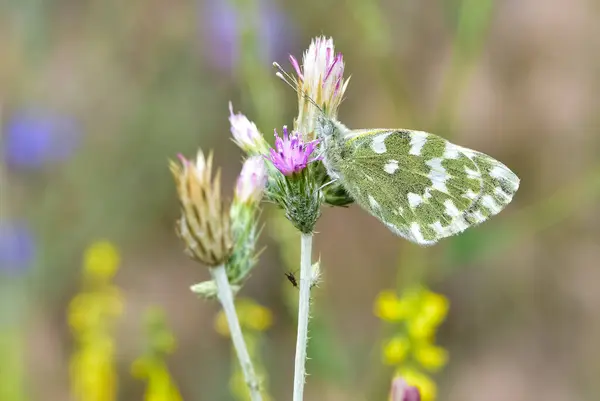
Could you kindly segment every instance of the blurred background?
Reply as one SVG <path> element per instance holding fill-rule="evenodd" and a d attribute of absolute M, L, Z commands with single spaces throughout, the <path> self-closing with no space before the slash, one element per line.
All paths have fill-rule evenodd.
<path fill-rule="evenodd" d="M 339 117 L 348 127 L 402 127 L 430 131 L 500 159 L 521 177 L 521 188 L 506 210 L 485 224 L 431 248 L 420 248 L 396 237 L 358 207 L 325 209 L 317 227 L 315 257 L 321 256 L 324 280 L 314 293 L 306 400 L 385 400 L 397 362 L 386 360 L 386 342 L 399 327 L 377 316 L 377 300 L 385 289 L 401 297 L 405 288 L 418 282 L 449 299 L 449 312 L 437 332 L 436 343 L 449 352 L 447 367 L 432 374 L 439 400 L 460 401 L 530 400 L 563 401 L 600 400 L 600 268 L 600 157 L 600 97 L 600 6 L 593 0 L 387 0 L 375 1 L 201 0 L 197 1 L 135 0 L 5 0 L 0 3 L 0 100 L 1 106 L 0 203 L 0 400 L 148 400 L 150 383 L 164 383 L 170 395 L 155 400 L 243 400 L 229 339 L 219 329 L 218 304 L 198 299 L 188 286 L 208 278 L 207 269 L 187 259 L 173 229 L 180 210 L 167 162 L 179 153 L 192 157 L 198 148 L 215 150 L 216 164 L 223 168 L 225 194 L 231 194 L 243 155 L 230 139 L 228 101 L 254 121 L 270 142 L 272 129 L 294 121 L 297 96 L 273 75 L 272 60 L 289 68 L 288 53 L 300 57 L 315 35 L 333 36 L 337 50 L 343 52 L 350 83 Z M 291 398 L 297 293 L 283 273 L 296 270 L 299 240 L 273 205 L 264 205 L 261 244 L 267 248 L 240 295 L 248 310 L 246 329 L 270 400 Z"/>

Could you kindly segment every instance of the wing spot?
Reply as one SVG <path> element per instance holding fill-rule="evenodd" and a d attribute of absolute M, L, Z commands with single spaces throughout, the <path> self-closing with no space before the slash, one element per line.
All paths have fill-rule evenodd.
<path fill-rule="evenodd" d="M 499 212 L 502 208 L 494 199 L 491 195 L 487 194 L 482 197 L 482 205 L 488 209 L 493 214 L 495 214 Z"/>
<path fill-rule="evenodd" d="M 430 226 L 436 233 L 441 238 L 445 237 L 449 235 L 447 228 L 447 227 L 442 226 L 441 222 L 439 220 L 431 224 L 430 225 Z"/>
<path fill-rule="evenodd" d="M 412 209 L 414 209 L 417 207 L 424 201 L 423 196 L 410 192 L 407 196 L 409 204 Z"/>
<path fill-rule="evenodd" d="M 388 173 L 389 174 L 394 174 L 395 171 L 399 168 L 397 160 L 389 160 L 387 164 L 384 165 L 384 171 Z"/>
<path fill-rule="evenodd" d="M 467 166 L 464 167 L 464 168 L 468 178 L 473 178 L 477 179 L 481 178 L 481 174 L 480 171 L 471 169 Z"/>
<path fill-rule="evenodd" d="M 454 202 L 450 199 L 446 199 L 444 202 L 445 210 L 445 214 L 449 216 L 454 219 L 462 215 L 459 209 L 455 206 Z"/>
<path fill-rule="evenodd" d="M 510 202 L 511 198 L 511 196 L 507 193 L 500 187 L 495 187 L 494 192 L 496 195 L 500 197 L 503 201 L 507 203 Z"/>
<path fill-rule="evenodd" d="M 477 211 L 471 214 L 472 218 L 478 223 L 480 223 L 486 220 L 486 218 L 482 213 L 481 211 L 477 210 Z"/>
<path fill-rule="evenodd" d="M 432 158 L 425 163 L 430 167 L 430 171 L 427 176 L 432 182 L 432 188 L 444 193 L 448 194 L 449 193 L 448 189 L 446 185 L 446 181 L 452 177 L 441 164 L 444 159 L 440 158 Z"/>
<path fill-rule="evenodd" d="M 473 190 L 469 188 L 465 194 L 463 194 L 463 198 L 464 197 L 471 200 L 475 200 L 478 196 L 478 194 L 473 191 Z"/>
<path fill-rule="evenodd" d="M 393 224 L 388 222 L 384 222 L 384 223 L 388 229 L 394 233 L 394 234 L 410 240 L 412 239 L 412 237 L 409 233 L 407 229 L 404 227 L 399 227 Z"/>
<path fill-rule="evenodd" d="M 372 150 L 377 154 L 381 154 L 386 153 L 387 149 L 385 145 L 385 140 L 388 136 L 392 134 L 392 132 L 385 132 L 387 133 L 380 134 L 376 136 L 372 139 L 371 146 Z"/>
<path fill-rule="evenodd" d="M 460 147 L 451 143 L 447 141 L 446 140 L 445 148 L 443 156 L 443 158 L 448 159 L 455 159 L 459 158 L 460 153 L 459 152 Z"/>
<path fill-rule="evenodd" d="M 499 165 L 495 165 L 490 171 L 489 173 L 491 177 L 498 179 L 505 179 L 509 181 L 515 181 L 516 176 L 511 171 L 504 167 Z"/>
<path fill-rule="evenodd" d="M 420 156 L 423 147 L 427 141 L 428 133 L 421 131 L 410 131 L 410 138 L 411 136 L 410 143 L 411 147 L 409 151 L 409 154 L 417 156 Z"/>
<path fill-rule="evenodd" d="M 410 227 L 410 231 L 412 235 L 416 242 L 421 243 L 426 243 L 429 241 L 425 241 L 425 240 L 421 232 L 421 228 L 419 224 L 417 222 L 413 222 Z"/>

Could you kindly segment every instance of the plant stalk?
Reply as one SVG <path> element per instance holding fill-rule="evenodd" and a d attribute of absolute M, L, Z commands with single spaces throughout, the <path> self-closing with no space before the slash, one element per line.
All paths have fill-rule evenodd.
<path fill-rule="evenodd" d="M 250 393 L 250 397 L 252 401 L 263 401 L 260 392 L 259 382 L 255 373 L 254 368 L 249 355 L 235 308 L 232 291 L 227 277 L 224 264 L 210 270 L 217 287 L 218 296 L 227 320 L 233 344 L 247 385 Z"/>
<path fill-rule="evenodd" d="M 294 378 L 293 401 L 302 401 L 306 374 L 305 369 L 306 354 L 308 335 L 308 326 L 310 302 L 310 291 L 312 282 L 311 271 L 311 265 L 312 241 L 313 235 L 301 233 L 300 289 L 298 315 L 298 327 L 296 348 Z"/>

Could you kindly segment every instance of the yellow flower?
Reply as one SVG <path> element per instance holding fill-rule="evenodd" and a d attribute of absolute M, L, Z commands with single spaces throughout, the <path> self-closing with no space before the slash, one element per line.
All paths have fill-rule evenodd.
<path fill-rule="evenodd" d="M 217 315 L 215 319 L 215 329 L 220 335 L 225 336 L 229 336 L 229 329 L 225 314 L 224 314 L 223 310 L 220 310 Z"/>
<path fill-rule="evenodd" d="M 173 381 L 164 361 L 148 357 L 141 357 L 134 361 L 131 368 L 133 376 L 146 381 L 146 388 L 144 398 L 145 401 L 181 401 L 182 398 L 177 387 Z"/>
<path fill-rule="evenodd" d="M 113 401 L 117 392 L 117 378 L 114 363 L 114 345 L 109 337 L 99 335 L 84 346 L 82 346 L 72 355 L 70 363 L 70 373 L 72 382 L 71 389 L 75 399 L 87 401 Z"/>
<path fill-rule="evenodd" d="M 437 394 L 437 387 L 434 381 L 432 381 L 430 377 L 422 373 L 415 369 L 408 368 L 398 370 L 398 374 L 403 377 L 407 384 L 418 388 L 421 396 L 421 401 L 435 401 Z"/>
<path fill-rule="evenodd" d="M 413 318 L 408 323 L 409 331 L 412 337 L 419 339 L 427 339 L 433 336 L 437 327 L 442 323 L 446 316 L 448 311 L 449 305 L 448 299 L 439 294 L 434 293 L 430 291 L 427 291 L 422 294 L 421 301 L 421 305 L 415 313 Z"/>
<path fill-rule="evenodd" d="M 408 339 L 404 337 L 399 336 L 391 339 L 388 343 L 384 345 L 383 349 L 383 353 L 384 363 L 391 365 L 396 365 L 403 361 L 406 356 L 410 346 Z"/>
<path fill-rule="evenodd" d="M 120 261 L 120 257 L 118 251 L 114 245 L 107 241 L 98 241 L 89 246 L 85 252 L 84 257 L 84 272 L 94 278 L 98 278 L 107 280 L 112 278 L 116 272 Z"/>
<path fill-rule="evenodd" d="M 416 360 L 420 363 L 422 367 L 430 371 L 436 371 L 446 365 L 448 358 L 448 352 L 444 348 L 431 344 L 425 343 L 417 346 L 414 351 L 414 356 Z"/>
<path fill-rule="evenodd" d="M 272 324 L 273 317 L 271 311 L 267 308 L 248 300 L 246 305 L 242 309 L 242 314 L 245 327 L 257 331 L 264 331 L 268 329 Z"/>
<path fill-rule="evenodd" d="M 236 308 L 240 322 L 240 325 L 244 328 L 255 331 L 266 331 L 272 324 L 273 318 L 272 313 L 269 309 L 258 304 L 250 299 L 240 299 L 236 301 Z M 215 328 L 218 333 L 224 336 L 229 336 L 229 329 L 224 312 L 221 310 L 218 314 L 215 320 Z"/>
<path fill-rule="evenodd" d="M 405 317 L 407 312 L 408 312 L 400 300 L 393 291 L 386 290 L 381 292 L 376 300 L 374 314 L 383 320 L 392 322 L 401 320 Z"/>
<path fill-rule="evenodd" d="M 433 324 L 437 326 L 444 320 L 447 314 L 449 307 L 449 303 L 447 298 L 440 294 L 435 293 L 428 290 L 423 297 L 423 301 L 422 314 L 428 318 L 431 322 Z"/>

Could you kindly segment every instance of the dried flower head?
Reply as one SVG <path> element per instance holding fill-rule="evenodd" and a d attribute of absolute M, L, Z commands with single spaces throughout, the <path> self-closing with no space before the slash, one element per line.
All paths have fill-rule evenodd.
<path fill-rule="evenodd" d="M 232 104 L 230 101 L 229 106 L 230 113 L 229 120 L 234 141 L 241 149 L 250 154 L 258 154 L 265 153 L 268 146 L 264 138 L 258 129 L 254 122 L 250 121 L 246 116 L 241 113 L 234 114 Z"/>
<path fill-rule="evenodd" d="M 267 173 L 264 158 L 260 156 L 254 156 L 249 158 L 245 161 L 240 174 L 238 178 L 235 190 L 235 198 L 238 202 L 256 204 L 261 200 L 267 181 Z"/>
<path fill-rule="evenodd" d="M 182 167 L 173 162 L 169 164 L 175 180 L 179 198 L 182 208 L 182 216 L 178 222 L 177 229 L 178 235 L 186 242 L 186 251 L 190 257 L 212 267 L 220 265 L 227 261 L 232 252 L 233 243 L 230 225 L 229 209 L 224 207 L 221 200 L 220 187 L 220 172 L 218 170 L 212 182 L 212 152 L 206 160 L 200 149 L 195 164 L 179 155 Z"/>
<path fill-rule="evenodd" d="M 302 68 L 295 57 L 290 55 L 290 61 L 297 75 L 297 88 L 299 104 L 299 112 L 296 129 L 306 133 L 308 139 L 313 139 L 314 123 L 320 111 L 311 103 L 307 96 L 323 109 L 323 113 L 329 118 L 336 118 L 338 108 L 342 101 L 349 79 L 344 80 L 344 61 L 341 53 L 336 54 L 332 38 L 319 37 L 312 40 L 308 50 L 303 54 Z"/>
<path fill-rule="evenodd" d="M 279 137 L 275 129 L 275 149 L 270 149 L 270 155 L 267 157 L 280 172 L 287 176 L 303 171 L 309 163 L 321 159 L 317 157 L 310 158 L 320 140 L 314 140 L 307 143 L 303 140 L 298 132 L 293 132 L 289 136 L 287 127 L 283 126 L 283 138 Z"/>

